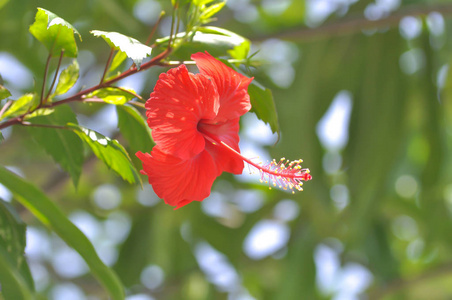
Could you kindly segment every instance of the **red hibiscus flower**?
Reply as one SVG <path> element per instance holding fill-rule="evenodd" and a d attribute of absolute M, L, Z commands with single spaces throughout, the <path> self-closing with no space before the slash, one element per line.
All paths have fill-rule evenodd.
<path fill-rule="evenodd" d="M 193 201 L 201 201 L 209 195 L 214 180 L 224 171 L 240 175 L 244 167 L 244 161 L 261 171 L 262 180 L 269 181 L 283 188 L 301 189 L 302 181 L 311 179 L 308 169 L 301 169 L 300 161 L 288 163 L 274 161 L 266 165 L 257 164 L 241 155 L 239 147 L 239 118 L 250 110 L 251 106 L 247 88 L 252 80 L 236 72 L 207 53 L 193 53 L 192 58 L 201 72 L 197 74 L 189 73 L 185 65 L 170 69 L 167 73 L 161 74 L 151 95 L 145 106 L 148 124 L 152 130 L 152 135 L 156 144 L 150 153 L 137 152 L 137 156 L 143 163 L 142 174 L 147 175 L 157 195 L 168 204 L 179 208 Z"/>

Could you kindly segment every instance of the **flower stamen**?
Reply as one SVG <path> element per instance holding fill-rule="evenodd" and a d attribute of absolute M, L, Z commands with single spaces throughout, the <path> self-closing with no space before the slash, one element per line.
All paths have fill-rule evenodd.
<path fill-rule="evenodd" d="M 293 194 L 296 191 L 303 191 L 303 181 L 307 181 L 311 180 L 310 170 L 306 168 L 302 168 L 301 163 L 304 161 L 301 159 L 293 161 L 286 160 L 283 156 L 278 162 L 274 159 L 270 162 L 262 165 L 262 162 L 256 163 L 242 155 L 224 142 L 219 140 L 215 137 L 206 132 L 203 132 L 205 138 L 215 145 L 221 146 L 229 151 L 233 155 L 244 161 L 249 165 L 259 170 L 261 176 L 260 181 L 269 184 L 269 190 L 272 186 L 278 187 L 284 190 L 291 190 Z"/>

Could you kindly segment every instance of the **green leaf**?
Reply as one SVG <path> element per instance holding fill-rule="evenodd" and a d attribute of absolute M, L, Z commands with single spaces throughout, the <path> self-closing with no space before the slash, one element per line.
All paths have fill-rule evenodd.
<path fill-rule="evenodd" d="M 4 299 L 1 296 L 3 296 L 7 299 L 22 300 L 34 299 L 30 290 L 25 280 L 21 275 L 19 271 L 9 259 L 8 255 L 3 248 L 0 248 L 0 282 L 1 282 L 0 299 Z"/>
<path fill-rule="evenodd" d="M 193 0 L 193 4 L 199 7 L 201 7 L 214 1 L 215 0 Z"/>
<path fill-rule="evenodd" d="M 278 118 L 275 105 L 272 94 L 271 90 L 266 88 L 262 88 L 253 82 L 253 83 L 249 85 L 248 90 L 249 95 L 252 106 L 251 112 L 255 113 L 259 119 L 270 125 L 271 129 L 273 133 L 280 133 Z"/>
<path fill-rule="evenodd" d="M 223 2 L 217 3 L 210 6 L 203 10 L 200 17 L 200 20 L 203 24 L 208 23 L 211 21 L 211 17 L 212 17 L 217 13 L 225 6 L 226 2 L 225 1 Z"/>
<path fill-rule="evenodd" d="M 66 171 L 71 175 L 74 186 L 77 186 L 81 173 L 84 160 L 84 152 L 83 143 L 75 133 L 69 130 L 52 128 L 36 127 L 28 127 L 29 131 L 38 144 Z M 76 116 L 69 106 L 57 106 L 53 113 L 48 115 L 35 116 L 32 120 L 33 124 L 40 124 L 56 126 L 64 126 L 68 123 L 77 123 Z"/>
<path fill-rule="evenodd" d="M 89 129 L 73 124 L 68 124 L 69 127 L 92 149 L 93 153 L 107 165 L 107 167 L 113 170 L 125 180 L 130 183 L 141 182 L 139 174 L 133 165 L 128 154 L 121 144 L 117 141 L 104 136 L 101 134 Z"/>
<path fill-rule="evenodd" d="M 34 284 L 27 261 L 26 260 L 24 254 L 26 242 L 26 227 L 12 206 L 8 203 L 0 199 L 0 251 L 2 256 L 9 262 L 9 266 L 20 275 L 21 280 L 23 280 L 26 285 L 25 290 L 34 291 Z"/>
<path fill-rule="evenodd" d="M 115 55 L 109 67 L 108 72 L 111 73 L 117 70 L 120 66 L 126 59 L 127 58 L 127 54 L 125 52 L 119 51 L 115 54 Z"/>
<path fill-rule="evenodd" d="M 29 93 L 31 94 L 25 94 L 15 101 L 13 103 L 11 106 L 0 118 L 1 119 L 8 117 L 13 117 L 21 115 L 36 108 L 39 104 L 38 96 L 37 98 L 36 94 L 33 94 Z"/>
<path fill-rule="evenodd" d="M 128 106 L 116 106 L 117 113 L 118 117 L 118 126 L 122 134 L 128 142 L 131 150 L 134 154 L 138 151 L 149 152 L 154 145 L 151 134 L 151 131 L 146 122 L 142 116 L 134 107 Z"/>
<path fill-rule="evenodd" d="M 0 130 L 0 141 L 1 143 L 4 139 L 3 135 Z"/>
<path fill-rule="evenodd" d="M 79 66 L 77 60 L 74 59 L 70 65 L 65 69 L 60 74 L 57 86 L 53 95 L 59 95 L 64 94 L 70 90 L 74 85 L 77 81 L 79 77 Z"/>
<path fill-rule="evenodd" d="M 203 27 L 199 27 L 195 33 L 191 32 L 186 33 L 184 32 L 177 34 L 176 44 L 187 35 L 193 35 L 191 41 L 183 44 L 178 47 L 174 54 L 178 58 L 183 60 L 190 59 L 191 53 L 208 51 L 212 55 L 216 57 L 228 54 L 237 59 L 243 59 L 247 57 L 249 50 L 250 44 L 249 40 L 239 35 L 225 29 L 211 26 L 205 26 Z M 169 37 L 166 37 L 156 40 L 157 45 L 166 45 L 168 41 Z"/>
<path fill-rule="evenodd" d="M 11 96 L 11 94 L 4 86 L 0 84 L 0 100 L 2 100 Z"/>
<path fill-rule="evenodd" d="M 5 187 L 11 191 L 16 199 L 40 220 L 46 226 L 57 234 L 72 248 L 80 254 L 90 268 L 92 272 L 108 291 L 112 299 L 119 300 L 124 299 L 124 292 L 123 287 L 116 274 L 102 262 L 93 246 L 86 236 L 64 215 L 60 208 L 53 203 L 49 198 L 35 186 L 31 184 L 2 166 L 0 166 L 0 181 Z"/>
<path fill-rule="evenodd" d="M 92 30 L 91 33 L 96 37 L 100 36 L 108 43 L 110 47 L 121 51 L 125 53 L 128 57 L 132 59 L 138 69 L 144 58 L 150 55 L 153 49 L 141 43 L 137 40 L 127 36 L 121 34 L 116 32 L 107 32 L 96 30 Z"/>
<path fill-rule="evenodd" d="M 32 113 L 31 114 L 27 114 L 24 118 L 24 120 L 28 120 L 36 117 L 43 116 L 47 116 L 51 114 L 56 110 L 52 108 L 41 108 L 36 110 Z"/>
<path fill-rule="evenodd" d="M 59 56 L 61 51 L 64 51 L 64 56 L 71 57 L 76 57 L 78 52 L 74 34 L 77 34 L 81 41 L 81 37 L 77 30 L 68 22 L 49 11 L 42 8 L 38 8 L 38 11 L 35 17 L 35 21 L 29 28 L 30 33 L 43 44 L 44 44 L 52 56 Z"/>
<path fill-rule="evenodd" d="M 117 105 L 122 105 L 135 98 L 135 93 L 136 92 L 131 89 L 121 88 L 121 89 L 113 87 L 107 87 L 109 88 L 105 88 L 97 90 L 87 95 L 86 94 L 86 98 L 97 98 L 101 99 L 107 103 Z"/>

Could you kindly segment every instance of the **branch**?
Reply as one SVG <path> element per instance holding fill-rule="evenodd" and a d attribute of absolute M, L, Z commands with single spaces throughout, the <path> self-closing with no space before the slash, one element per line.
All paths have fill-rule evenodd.
<path fill-rule="evenodd" d="M 261 36 L 252 41 L 261 41 L 272 38 L 277 38 L 289 40 L 297 42 L 301 42 L 353 34 L 359 33 L 363 30 L 369 30 L 396 26 L 399 24 L 400 20 L 407 16 L 414 16 L 418 17 L 425 16 L 433 12 L 438 12 L 445 16 L 452 15 L 452 4 L 442 4 L 438 5 L 420 5 L 404 7 L 396 11 L 392 14 L 384 18 L 376 20 L 369 20 L 361 15 L 347 18 L 341 20 L 328 23 L 315 28 L 296 28 L 273 34 Z"/>
<path fill-rule="evenodd" d="M 389 295 L 393 294 L 397 292 L 420 284 L 425 281 L 434 279 L 435 278 L 450 274 L 452 273 L 452 262 L 449 262 L 435 268 L 427 271 L 421 274 L 416 277 L 409 279 L 397 279 L 391 282 L 387 285 L 381 288 L 371 291 L 368 296 L 369 300 L 373 300 L 382 299 Z"/>

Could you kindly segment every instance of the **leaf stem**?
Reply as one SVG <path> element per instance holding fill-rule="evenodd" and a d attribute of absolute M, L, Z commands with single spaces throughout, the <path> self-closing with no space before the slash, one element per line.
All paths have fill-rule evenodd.
<path fill-rule="evenodd" d="M 0 109 L 0 118 L 1 118 L 5 111 L 9 108 L 12 103 L 12 100 L 10 100 L 6 102 L 4 106 Z"/>
<path fill-rule="evenodd" d="M 49 97 L 52 90 L 56 82 L 56 81 L 61 64 L 64 52 L 64 50 L 63 49 L 60 53 L 60 57 L 59 58 L 57 67 L 55 71 L 55 73 L 50 89 L 49 89 L 47 94 L 44 100 L 43 99 L 43 103 L 45 103 Z"/>
<path fill-rule="evenodd" d="M 122 87 L 115 87 L 115 88 L 130 94 L 142 101 L 143 101 L 143 98 L 139 95 L 132 91 L 124 88 Z"/>
<path fill-rule="evenodd" d="M 49 52 L 49 55 L 48 55 L 45 67 L 43 81 L 41 95 L 40 101 L 40 105 L 42 105 L 44 103 L 44 99 L 45 89 L 48 72 L 49 67 L 51 58 L 52 56 L 51 52 Z"/>
<path fill-rule="evenodd" d="M 154 35 L 156 30 L 160 23 L 162 19 L 166 12 L 162 11 L 158 19 L 154 25 L 145 43 L 145 45 L 149 45 Z"/>
<path fill-rule="evenodd" d="M 106 75 L 108 71 L 109 65 L 110 67 L 111 60 L 112 60 L 115 49 L 112 47 L 106 64 L 104 70 L 99 84 L 102 84 L 104 81 Z"/>

